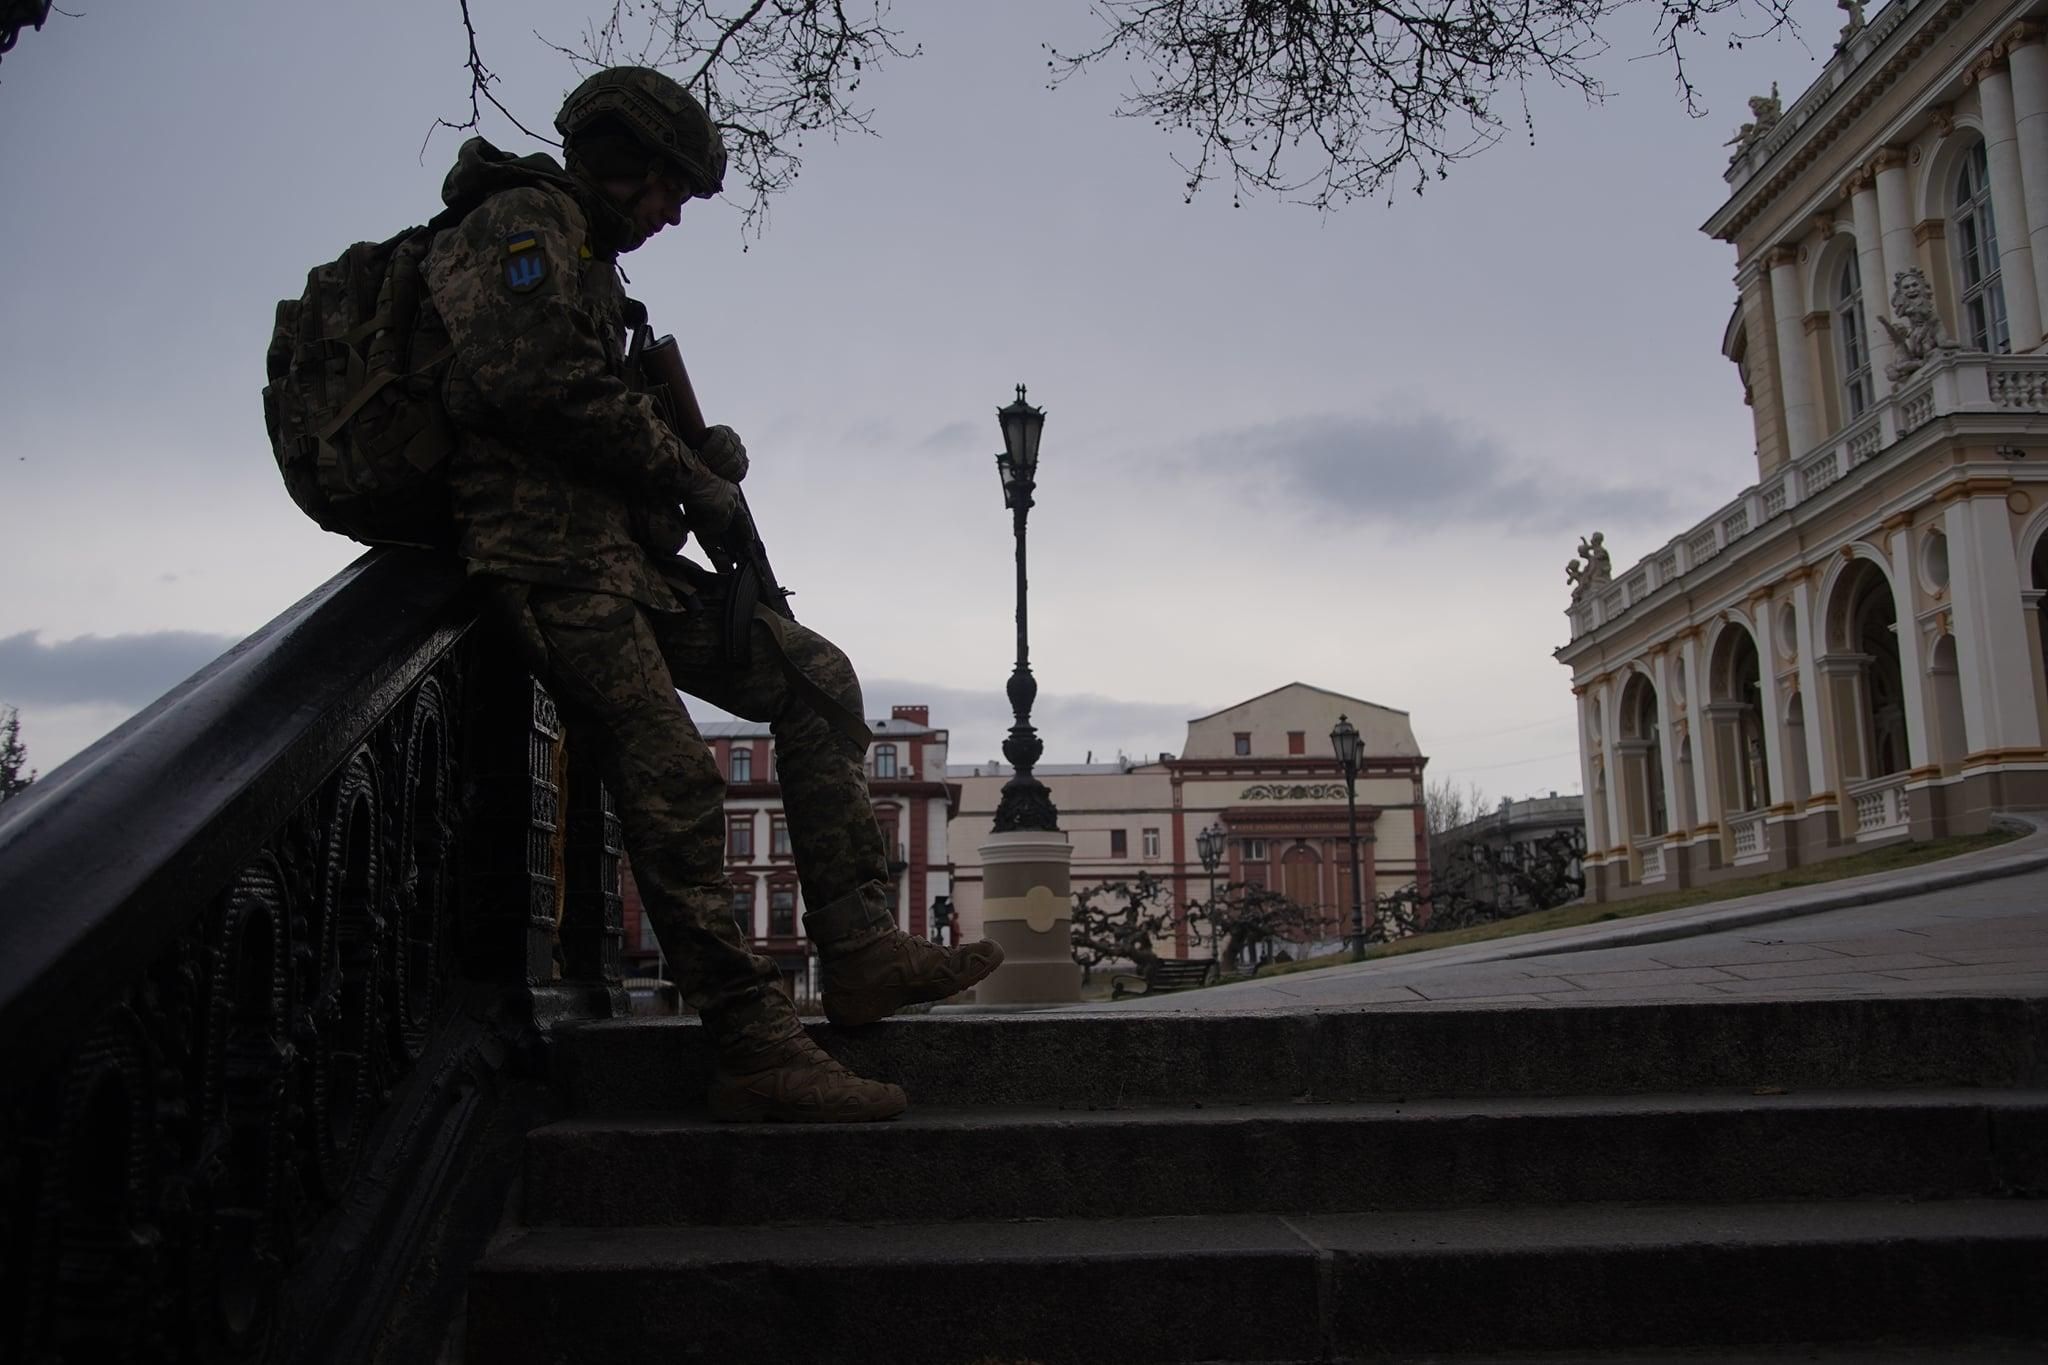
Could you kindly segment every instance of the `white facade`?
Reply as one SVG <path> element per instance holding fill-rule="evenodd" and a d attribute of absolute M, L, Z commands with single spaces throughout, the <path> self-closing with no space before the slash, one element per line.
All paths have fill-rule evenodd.
<path fill-rule="evenodd" d="M 2039 5 L 1896 0 L 1840 48 L 1817 82 L 1736 155 L 1727 172 L 1732 195 L 1704 229 L 1736 247 L 1739 300 L 1723 341 L 1753 409 L 1760 481 L 1639 562 L 1579 590 L 1569 612 L 1571 642 L 1559 650 L 1578 700 L 1592 895 L 1608 896 L 1825 857 L 1877 840 L 1982 830 L 1997 806 L 2048 804 L 2048 689 L 2040 620 L 2048 563 L 2048 57 Z M 1935 331 L 1915 326 L 1912 271 L 1925 283 Z"/>
<path fill-rule="evenodd" d="M 1424 764 L 1406 713 L 1297 682 L 1189 723 L 1185 751 L 1142 762 L 1038 766 L 1033 772 L 1048 788 L 1074 851 L 1070 880 L 1075 891 L 1148 873 L 1168 882 L 1175 906 L 1207 898 L 1210 876 L 1198 856 L 1197 835 L 1215 824 L 1227 839 L 1215 882 L 1258 882 L 1325 911 L 1334 937 L 1342 934 L 1352 902 L 1347 799 L 1328 736 L 1341 714 L 1360 730 L 1364 759 L 1356 790 L 1362 844 L 1360 884 L 1366 892 L 1384 894 L 1420 882 L 1427 891 L 1428 864 L 1422 802 Z M 1007 765 L 953 765 L 948 774 L 962 792 L 948 843 L 955 855 L 955 895 L 964 936 L 973 937 L 980 927 L 981 875 L 974 850 L 989 830 L 1009 769 Z M 1214 946 L 1192 944 L 1184 930 L 1162 948 L 1170 956 L 1209 956 Z M 1370 917 L 1369 893 L 1361 901 Z"/>

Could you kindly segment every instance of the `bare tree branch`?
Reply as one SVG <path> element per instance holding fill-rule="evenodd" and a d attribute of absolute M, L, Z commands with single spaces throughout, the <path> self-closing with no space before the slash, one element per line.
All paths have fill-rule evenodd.
<path fill-rule="evenodd" d="M 484 62 L 480 53 L 476 30 L 470 13 L 469 0 L 459 0 L 462 18 L 468 44 L 466 64 L 470 74 L 469 117 L 460 123 L 438 118 L 430 128 L 421 149 L 423 153 L 435 130 L 444 128 L 457 132 L 476 130 L 481 123 L 481 102 L 488 103 L 524 134 L 555 146 L 560 146 L 555 140 L 532 130 L 500 102 L 491 88 L 499 79 Z"/>
<path fill-rule="evenodd" d="M 1606 93 L 1587 65 L 1609 49 L 1598 30 L 1623 9 L 1655 5 L 1658 51 L 1671 57 L 1689 111 L 1698 113 L 1697 94 L 1684 67 L 1684 42 L 1713 17 L 1731 11 L 1758 16 L 1762 29 L 1730 38 L 1731 46 L 1791 24 L 1789 0 L 1096 0 L 1092 8 L 1107 30 L 1097 45 L 1074 53 L 1049 50 L 1053 87 L 1114 57 L 1133 63 L 1144 73 L 1117 111 L 1193 140 L 1193 152 L 1176 155 L 1189 199 L 1212 181 L 1229 180 L 1236 204 L 1249 194 L 1272 194 L 1326 209 L 1406 183 L 1419 193 L 1457 162 L 1493 146 L 1505 127 L 1493 104 L 1503 90 L 1521 94 L 1523 122 L 1533 136 L 1525 86 L 1538 76 L 1599 103 Z"/>

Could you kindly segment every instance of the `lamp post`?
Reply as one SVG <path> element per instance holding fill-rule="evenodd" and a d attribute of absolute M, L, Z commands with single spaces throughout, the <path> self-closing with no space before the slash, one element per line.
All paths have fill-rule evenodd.
<path fill-rule="evenodd" d="M 1044 748 L 1028 718 L 1038 688 L 1029 668 L 1026 550 L 1026 521 L 1032 504 L 1040 437 L 1046 413 L 1025 401 L 1026 386 L 1018 384 L 1015 401 L 997 411 L 1006 448 L 996 456 L 1005 504 L 1012 512 L 1015 541 L 1017 658 L 1006 690 L 1013 709 L 1014 723 L 1001 748 L 1014 773 L 1002 791 L 993 826 L 995 832 L 1057 831 L 1057 813 L 1048 790 L 1031 772 Z"/>
<path fill-rule="evenodd" d="M 1352 920 L 1349 938 L 1352 960 L 1357 961 L 1364 956 L 1365 944 L 1356 796 L 1356 782 L 1360 766 L 1361 736 L 1345 715 L 1341 714 L 1330 735 L 1333 751 L 1344 777 L 1349 815 L 1349 833 L 1352 891 Z"/>
<path fill-rule="evenodd" d="M 1225 834 L 1219 824 L 1213 823 L 1196 835 L 1198 856 L 1208 876 L 1209 890 L 1207 905 L 1211 934 L 1216 933 L 1216 892 L 1215 875 L 1225 848 Z"/>

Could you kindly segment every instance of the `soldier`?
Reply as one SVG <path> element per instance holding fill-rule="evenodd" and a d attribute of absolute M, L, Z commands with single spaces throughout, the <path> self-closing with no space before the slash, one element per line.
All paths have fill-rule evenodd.
<path fill-rule="evenodd" d="M 772 725 L 779 771 L 828 1018 L 840 1026 L 873 1022 L 911 1003 L 946 997 L 983 979 L 1003 958 L 991 941 L 945 949 L 898 931 L 889 905 L 884 848 L 865 785 L 861 687 L 843 652 L 792 622 L 755 620 L 746 665 L 726 664 L 709 574 L 678 556 L 687 530 L 713 534 L 731 520 L 748 456 L 731 428 L 714 427 L 694 450 L 669 431 L 651 397 L 629 387 L 624 343 L 629 310 L 615 262 L 676 222 L 684 203 L 720 191 L 727 158 L 719 131 L 695 99 L 668 77 L 642 67 L 601 70 L 571 92 L 558 117 L 567 170 L 546 156 L 511 157 L 478 138 L 466 142 L 442 192 L 449 205 L 476 205 L 434 242 L 424 274 L 455 351 L 444 396 L 459 436 L 449 475 L 461 554 L 581 734 L 594 738 L 648 913 L 683 998 L 700 1012 L 717 1054 L 710 1109 L 727 1120 L 870 1120 L 896 1116 L 907 1104 L 901 1088 L 856 1077 L 817 1048 L 800 1025 L 769 961 L 752 953 L 733 920 L 724 869 L 723 778 L 674 689 Z"/>

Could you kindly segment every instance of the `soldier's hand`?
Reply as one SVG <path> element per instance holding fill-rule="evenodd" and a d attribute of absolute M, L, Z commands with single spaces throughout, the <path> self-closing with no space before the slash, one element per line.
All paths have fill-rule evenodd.
<path fill-rule="evenodd" d="M 698 456 L 707 467 L 721 478 L 736 484 L 743 480 L 750 467 L 744 444 L 733 429 L 723 424 L 707 428 L 703 440 L 696 449 Z"/>
<path fill-rule="evenodd" d="M 691 492 L 684 505 L 687 524 L 691 531 L 700 535 L 715 535 L 731 524 L 737 512 L 739 493 L 737 484 L 722 478 L 705 478 Z"/>

